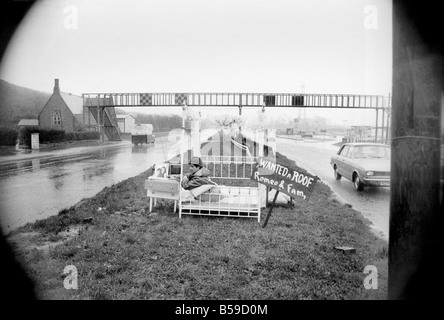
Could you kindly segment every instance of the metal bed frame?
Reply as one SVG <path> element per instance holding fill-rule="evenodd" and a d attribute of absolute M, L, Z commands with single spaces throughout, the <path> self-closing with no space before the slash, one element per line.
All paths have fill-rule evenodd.
<path fill-rule="evenodd" d="M 227 156 L 203 156 L 201 158 L 205 166 L 210 172 L 210 178 L 218 184 L 217 186 L 197 197 L 197 200 L 184 200 L 180 191 L 179 212 L 179 219 L 184 215 L 194 215 L 211 216 L 232 217 L 253 218 L 260 222 L 261 210 L 261 193 L 259 184 L 250 179 L 255 163 L 255 157 Z M 252 186 L 237 186 L 219 185 L 218 181 L 220 179 L 227 179 L 228 184 L 242 183 L 242 181 L 248 181 Z M 181 172 L 183 172 L 183 161 L 181 161 Z"/>

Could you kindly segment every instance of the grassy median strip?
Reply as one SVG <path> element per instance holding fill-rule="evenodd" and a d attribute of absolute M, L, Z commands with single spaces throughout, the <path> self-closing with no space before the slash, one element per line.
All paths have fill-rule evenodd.
<path fill-rule="evenodd" d="M 159 200 L 152 214 L 148 212 L 149 204 L 143 182 L 152 172 L 151 168 L 144 173 L 104 189 L 94 197 L 87 199 L 53 217 L 20 228 L 8 236 L 20 260 L 36 283 L 39 296 L 44 299 L 335 299 L 385 299 L 387 291 L 387 243 L 372 233 L 366 220 L 354 209 L 337 201 L 328 187 L 319 180 L 308 202 L 297 201 L 294 207 L 276 206 L 266 228 L 261 228 L 268 210 L 262 208 L 262 224 L 252 219 L 185 216 L 181 219 L 173 211 L 173 201 Z M 78 272 L 78 290 L 66 290 L 62 284 L 66 275 L 62 272 L 67 265 L 74 265 Z M 364 268 L 368 265 L 376 265 L 378 273 L 378 289 L 364 289 Z M 339 246 L 355 247 L 356 252 L 348 254 L 335 249 Z M 292 165 L 292 161 L 279 154 L 280 161 Z"/>

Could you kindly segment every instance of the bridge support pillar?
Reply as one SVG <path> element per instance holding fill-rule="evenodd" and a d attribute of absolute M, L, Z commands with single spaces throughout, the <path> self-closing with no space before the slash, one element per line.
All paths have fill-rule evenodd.
<path fill-rule="evenodd" d="M 104 134 L 103 129 L 104 117 L 103 112 L 104 110 L 100 104 L 100 100 L 101 98 L 99 94 L 97 97 L 97 120 L 98 130 L 101 144 L 102 143 L 104 143 Z"/>
<path fill-rule="evenodd" d="M 375 134 L 375 142 L 379 141 L 378 140 L 378 126 L 379 116 L 379 112 L 378 114 L 379 109 L 376 109 L 376 119 Z"/>

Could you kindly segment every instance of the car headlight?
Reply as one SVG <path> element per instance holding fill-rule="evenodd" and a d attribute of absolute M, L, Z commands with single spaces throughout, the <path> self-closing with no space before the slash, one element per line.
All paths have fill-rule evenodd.
<path fill-rule="evenodd" d="M 373 171 L 369 171 L 365 174 L 367 174 L 367 176 L 373 176 L 374 174 L 374 172 Z"/>

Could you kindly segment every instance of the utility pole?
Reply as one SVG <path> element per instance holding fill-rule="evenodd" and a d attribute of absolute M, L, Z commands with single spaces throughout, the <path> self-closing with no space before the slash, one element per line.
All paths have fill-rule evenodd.
<path fill-rule="evenodd" d="M 389 256 L 388 299 L 438 299 L 438 292 L 442 293 L 442 268 L 440 263 L 443 250 L 442 245 L 442 207 L 439 197 L 442 190 L 440 186 L 440 161 L 442 97 L 443 87 L 443 38 L 439 31 L 441 23 L 441 11 L 435 2 L 426 4 L 409 0 L 393 0 L 393 77 L 392 122 L 391 194 L 390 209 Z"/>

